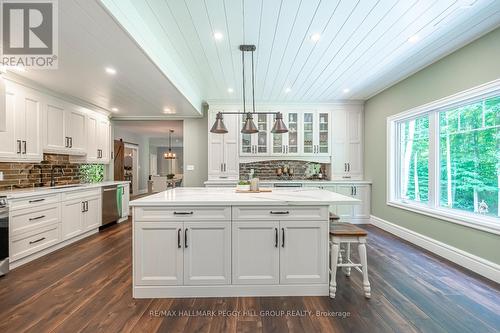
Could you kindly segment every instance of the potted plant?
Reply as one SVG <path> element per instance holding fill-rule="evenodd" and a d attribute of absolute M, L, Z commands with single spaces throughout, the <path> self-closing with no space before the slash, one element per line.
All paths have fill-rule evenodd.
<path fill-rule="evenodd" d="M 245 181 L 241 180 L 243 181 L 239 181 L 237 185 L 237 190 L 245 191 L 249 191 L 250 189 L 250 183 L 249 181 Z"/>

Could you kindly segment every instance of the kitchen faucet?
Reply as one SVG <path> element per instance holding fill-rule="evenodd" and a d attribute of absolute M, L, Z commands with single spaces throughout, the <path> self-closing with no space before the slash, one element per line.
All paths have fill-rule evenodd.
<path fill-rule="evenodd" d="M 35 187 L 39 187 L 43 186 L 43 180 L 42 167 L 39 165 L 34 165 L 32 169 L 29 170 L 30 174 L 34 172 L 32 171 L 35 169 L 39 169 L 39 182 L 35 184 Z"/>
<path fill-rule="evenodd" d="M 53 187 L 55 186 L 55 182 L 54 173 L 55 170 L 59 170 L 62 175 L 64 175 L 64 171 L 62 167 L 62 166 L 55 165 L 57 166 L 53 166 L 51 170 L 51 177 L 50 186 Z"/>

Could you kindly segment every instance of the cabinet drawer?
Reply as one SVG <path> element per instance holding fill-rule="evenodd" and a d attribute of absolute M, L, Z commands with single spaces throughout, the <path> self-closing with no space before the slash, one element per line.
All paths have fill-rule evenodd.
<path fill-rule="evenodd" d="M 138 207 L 134 208 L 134 219 L 139 222 L 170 221 L 168 220 L 175 221 L 194 220 L 201 221 L 209 220 L 216 221 L 231 220 L 231 210 L 229 206 L 227 207 L 181 207 L 177 208 L 171 207 Z"/>
<path fill-rule="evenodd" d="M 58 203 L 60 200 L 60 194 L 51 194 L 49 195 L 45 195 L 35 196 L 27 198 L 15 199 L 9 201 L 11 211 L 16 210 L 35 207 L 46 206 L 47 204 Z"/>
<path fill-rule="evenodd" d="M 329 216 L 328 207 L 324 206 L 299 206 L 295 207 L 285 206 L 271 206 L 267 207 L 259 206 L 236 206 L 232 208 L 232 214 L 233 220 L 328 220 Z"/>
<path fill-rule="evenodd" d="M 59 204 L 57 203 L 31 209 L 18 210 L 12 213 L 11 218 L 11 222 L 10 226 L 12 235 L 16 235 L 24 233 L 48 225 L 56 223 L 60 221 L 60 211 Z"/>
<path fill-rule="evenodd" d="M 19 236 L 13 236 L 10 243 L 11 261 L 17 260 L 56 244 L 60 241 L 60 223 L 56 223 L 33 231 Z"/>
<path fill-rule="evenodd" d="M 101 194 L 101 189 L 99 188 L 91 188 L 93 189 L 89 189 L 74 191 L 67 192 L 62 194 L 62 201 L 67 201 L 75 199 L 80 199 L 84 197 L 95 196 L 100 196 Z"/>

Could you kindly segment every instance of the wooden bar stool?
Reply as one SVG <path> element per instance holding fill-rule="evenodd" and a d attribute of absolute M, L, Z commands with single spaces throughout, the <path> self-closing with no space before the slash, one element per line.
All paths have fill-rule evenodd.
<path fill-rule="evenodd" d="M 362 273 L 364 294 L 366 298 L 371 298 L 371 289 L 368 277 L 368 273 L 366 247 L 367 231 L 348 223 L 333 223 L 330 232 L 330 244 L 331 248 L 330 259 L 331 278 L 330 283 L 330 297 L 335 299 L 336 289 L 336 272 L 338 267 L 345 267 L 347 270 L 346 274 L 350 276 L 350 268 L 354 268 Z M 350 248 L 348 245 L 346 256 L 346 263 L 343 262 L 340 252 L 340 243 L 357 243 L 361 263 L 353 263 L 350 258 Z"/>

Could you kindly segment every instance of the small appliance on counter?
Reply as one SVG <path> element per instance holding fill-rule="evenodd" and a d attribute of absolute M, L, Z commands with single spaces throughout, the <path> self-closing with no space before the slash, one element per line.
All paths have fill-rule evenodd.
<path fill-rule="evenodd" d="M 9 209 L 7 200 L 5 196 L 0 196 L 0 276 L 2 276 L 9 272 Z"/>

